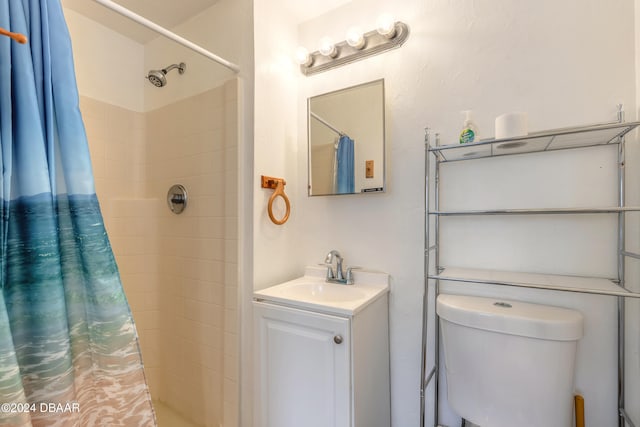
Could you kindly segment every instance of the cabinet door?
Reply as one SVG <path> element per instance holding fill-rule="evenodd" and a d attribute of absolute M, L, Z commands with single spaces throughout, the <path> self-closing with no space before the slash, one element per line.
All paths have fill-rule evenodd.
<path fill-rule="evenodd" d="M 261 427 L 349 427 L 351 422 L 350 361 L 350 349 L 351 345 L 349 319 L 258 302 L 254 302 L 256 369 L 256 398 L 255 425 Z"/>

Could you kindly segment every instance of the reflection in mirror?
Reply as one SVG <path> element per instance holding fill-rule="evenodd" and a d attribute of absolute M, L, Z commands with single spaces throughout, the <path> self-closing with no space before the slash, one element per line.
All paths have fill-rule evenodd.
<path fill-rule="evenodd" d="M 385 178 L 384 153 L 384 81 L 383 79 L 313 97 L 308 100 L 309 163 L 309 195 L 311 196 L 384 191 Z"/>

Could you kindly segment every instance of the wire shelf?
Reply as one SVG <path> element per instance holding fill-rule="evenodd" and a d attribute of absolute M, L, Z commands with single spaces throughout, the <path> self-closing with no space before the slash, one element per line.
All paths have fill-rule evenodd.
<path fill-rule="evenodd" d="M 574 214 L 605 214 L 629 212 L 635 212 L 640 211 L 640 206 L 628 206 L 626 207 L 608 207 L 576 208 L 545 208 L 523 209 L 501 209 L 479 210 L 461 210 L 439 211 L 430 211 L 428 215 L 445 216 L 462 216 L 485 215 L 533 215 L 544 214 L 551 215 Z"/>
<path fill-rule="evenodd" d="M 623 136 L 640 125 L 640 121 L 617 123 L 565 128 L 532 133 L 526 136 L 511 138 L 483 140 L 475 143 L 463 144 L 453 144 L 438 146 L 430 146 L 428 150 L 438 157 L 440 162 L 458 161 L 500 156 L 587 147 L 617 144 L 621 141 Z"/>
<path fill-rule="evenodd" d="M 446 267 L 439 273 L 427 277 L 431 279 L 445 281 L 497 285 L 581 293 L 640 298 L 640 293 L 632 292 L 619 286 L 615 279 L 595 277 L 589 277 L 519 272 Z"/>

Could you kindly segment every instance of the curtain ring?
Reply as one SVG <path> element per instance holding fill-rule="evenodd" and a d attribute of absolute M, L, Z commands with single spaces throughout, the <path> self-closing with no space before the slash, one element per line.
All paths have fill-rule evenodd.
<path fill-rule="evenodd" d="M 278 180 L 276 185 L 275 190 L 271 196 L 268 203 L 268 214 L 271 221 L 277 225 L 281 225 L 285 223 L 288 219 L 290 214 L 290 202 L 287 196 L 284 192 L 284 187 L 285 183 L 282 179 Z M 274 217 L 272 209 L 274 200 L 278 196 L 282 197 L 284 201 L 286 206 L 286 210 L 285 214 L 283 218 L 279 220 Z"/>

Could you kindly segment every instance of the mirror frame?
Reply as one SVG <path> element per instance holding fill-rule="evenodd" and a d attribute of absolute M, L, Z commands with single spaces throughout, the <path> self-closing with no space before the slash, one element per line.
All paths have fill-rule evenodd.
<path fill-rule="evenodd" d="M 307 188 L 308 197 L 333 196 L 354 195 L 372 193 L 386 193 L 386 164 L 387 160 L 386 145 L 386 111 L 385 88 L 384 78 L 382 78 L 320 94 L 307 98 L 307 151 Z M 372 85 L 377 83 L 381 83 L 381 117 L 382 125 L 381 133 L 382 145 L 381 149 L 382 159 L 382 186 L 365 189 L 351 193 L 336 193 L 312 194 L 312 152 L 311 129 L 311 106 L 312 100 L 317 98 L 351 90 L 366 86 Z"/>

